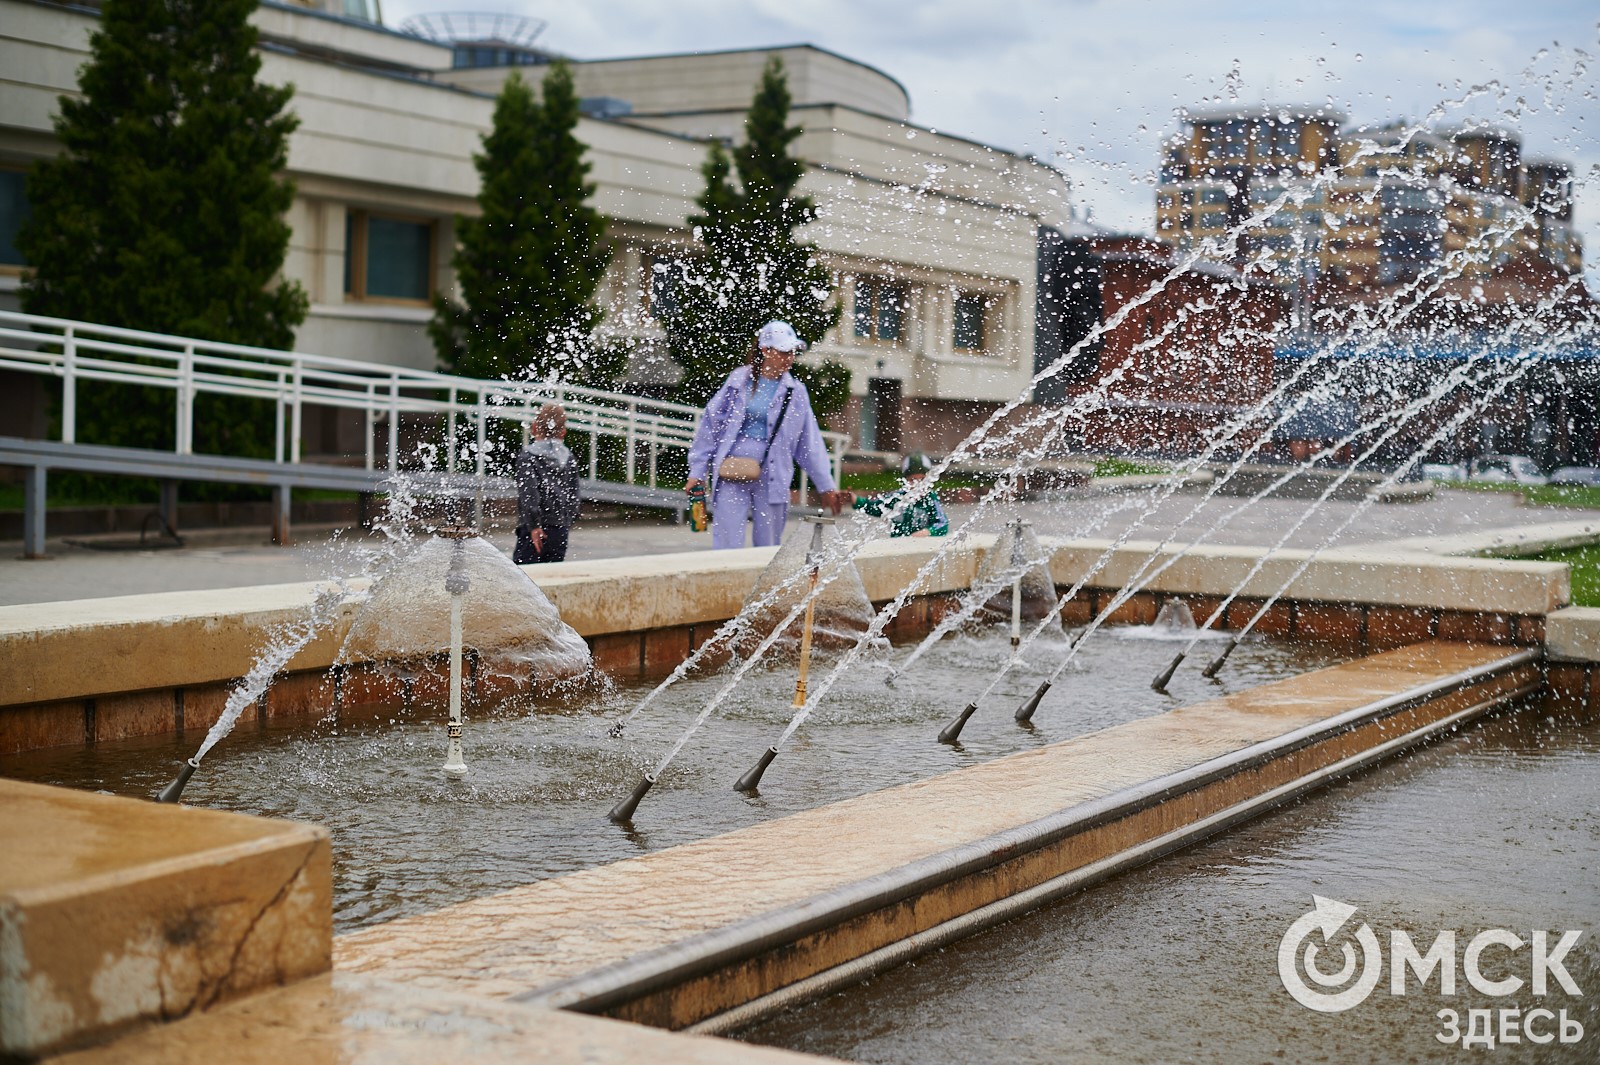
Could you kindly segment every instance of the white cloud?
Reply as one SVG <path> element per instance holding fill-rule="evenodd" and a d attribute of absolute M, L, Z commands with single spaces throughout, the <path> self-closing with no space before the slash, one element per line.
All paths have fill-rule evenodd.
<path fill-rule="evenodd" d="M 1333 103 L 1357 122 L 1415 121 L 1441 109 L 1445 124 L 1484 118 L 1522 133 L 1525 155 L 1567 160 L 1578 188 L 1577 223 L 1586 236 L 1591 287 L 1600 291 L 1600 64 L 1595 59 L 1597 28 L 1591 2 L 1457 0 L 1403 3 L 1349 0 L 1330 13 L 1301 12 L 1302 5 L 1278 2 L 1195 5 L 1185 0 L 1103 3 L 1050 0 L 924 0 L 824 0 L 799 6 L 790 0 L 594 0 L 581 6 L 540 0 L 514 9 L 550 21 L 543 43 L 579 58 L 812 43 L 876 66 L 908 87 L 916 120 L 944 131 L 1061 161 L 1099 222 L 1133 231 L 1149 231 L 1154 205 L 1147 181 L 1158 166 L 1160 139 L 1175 128 L 1178 110 L 1240 98 L 1246 102 Z M 483 10 L 486 0 L 385 0 L 391 26 L 412 14 L 443 9 Z M 1498 86 L 1458 104 L 1474 86 Z"/>

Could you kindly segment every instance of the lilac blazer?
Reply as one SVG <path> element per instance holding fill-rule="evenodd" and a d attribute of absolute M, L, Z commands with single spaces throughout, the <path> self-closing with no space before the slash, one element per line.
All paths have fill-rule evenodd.
<path fill-rule="evenodd" d="M 803 468 L 818 491 L 836 491 L 829 456 L 805 386 L 787 372 L 782 377 L 768 413 L 768 432 L 772 443 L 759 484 L 768 503 L 787 503 L 795 465 Z M 688 457 L 688 476 L 709 481 L 708 499 L 714 504 L 718 482 L 717 471 L 736 442 L 751 389 L 751 368 L 743 365 L 732 371 L 716 394 L 708 402 L 698 426 Z M 777 418 L 786 388 L 794 390 L 775 439 L 771 437 L 772 427 Z"/>

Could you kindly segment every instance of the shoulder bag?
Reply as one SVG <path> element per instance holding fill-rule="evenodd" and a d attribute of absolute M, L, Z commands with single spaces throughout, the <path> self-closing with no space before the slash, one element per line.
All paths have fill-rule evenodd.
<path fill-rule="evenodd" d="M 782 423 L 793 392 L 792 385 L 785 392 L 777 419 L 774 424 L 762 456 L 760 460 L 747 457 L 729 457 L 724 459 L 718 469 L 718 479 L 742 484 L 759 480 L 763 468 Z"/>

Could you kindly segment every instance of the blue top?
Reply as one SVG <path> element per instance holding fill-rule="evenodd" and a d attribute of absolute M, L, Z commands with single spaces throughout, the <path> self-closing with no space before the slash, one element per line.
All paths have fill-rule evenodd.
<path fill-rule="evenodd" d="M 768 435 L 768 414 L 778 389 L 780 381 L 758 376 L 752 395 L 747 402 L 742 423 L 739 432 L 738 437 L 765 441 Z"/>

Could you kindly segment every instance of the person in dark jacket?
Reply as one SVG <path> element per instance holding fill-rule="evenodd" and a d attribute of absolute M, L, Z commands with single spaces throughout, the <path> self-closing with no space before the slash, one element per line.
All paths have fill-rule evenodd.
<path fill-rule="evenodd" d="M 518 487 L 518 526 L 513 561 L 519 564 L 559 562 L 565 560 L 570 530 L 578 516 L 580 507 L 578 467 L 570 451 L 563 442 L 567 431 L 565 410 L 559 404 L 549 403 L 540 408 L 531 425 L 531 442 L 518 454 L 515 470 Z"/>
<path fill-rule="evenodd" d="M 920 537 L 948 535 L 949 522 L 936 490 L 930 489 L 916 501 L 904 506 L 891 522 L 890 537 L 914 536 Z M 901 487 L 878 497 L 855 497 L 854 506 L 876 517 L 893 513 L 911 491 L 926 478 L 932 463 L 920 452 L 905 457 L 902 463 L 903 483 Z"/>

